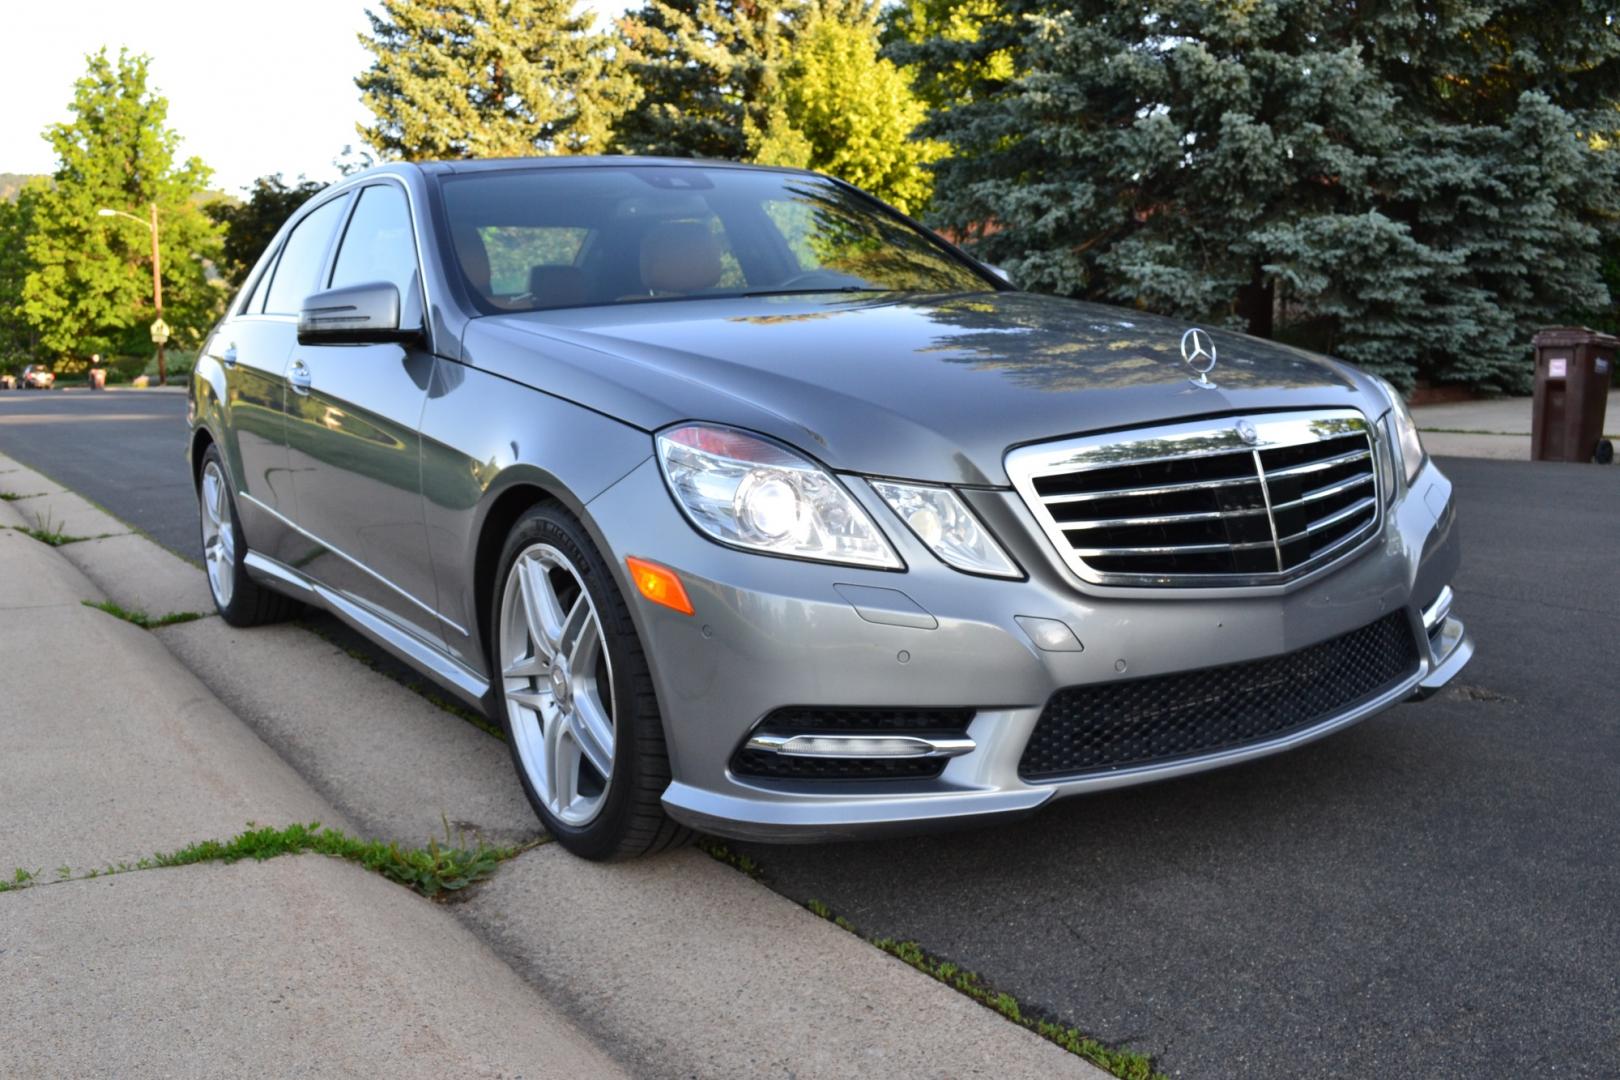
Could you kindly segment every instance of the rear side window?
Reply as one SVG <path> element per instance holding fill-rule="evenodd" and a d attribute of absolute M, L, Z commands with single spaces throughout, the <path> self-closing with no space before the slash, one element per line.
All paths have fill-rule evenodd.
<path fill-rule="evenodd" d="M 320 206 L 301 221 L 287 239 L 270 285 L 265 308 L 266 313 L 298 314 L 305 298 L 319 289 L 318 279 L 331 238 L 347 199 L 337 198 Z"/>
<path fill-rule="evenodd" d="M 417 262 L 409 211 L 403 191 L 392 183 L 364 188 L 342 239 L 330 284 L 332 288 L 380 282 L 391 282 L 399 291 L 403 302 L 407 304 L 415 289 Z"/>

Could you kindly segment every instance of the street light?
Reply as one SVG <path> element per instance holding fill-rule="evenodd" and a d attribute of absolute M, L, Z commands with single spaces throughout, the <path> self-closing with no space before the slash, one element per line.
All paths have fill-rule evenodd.
<path fill-rule="evenodd" d="M 163 312 L 160 259 L 160 242 L 157 206 L 155 202 L 151 205 L 151 217 L 149 222 L 126 212 L 110 208 L 99 208 L 96 214 L 101 217 L 124 217 L 148 228 L 151 235 L 153 287 L 155 318 L 152 328 L 152 335 L 156 350 L 159 384 L 166 385 L 165 344 L 168 336 L 167 327 L 162 318 Z"/>

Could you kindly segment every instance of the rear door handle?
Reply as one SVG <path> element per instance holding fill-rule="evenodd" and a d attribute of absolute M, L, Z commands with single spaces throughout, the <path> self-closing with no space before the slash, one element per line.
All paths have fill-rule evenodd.
<path fill-rule="evenodd" d="M 299 394 L 308 394 L 312 384 L 312 374 L 302 360 L 295 360 L 290 369 L 287 376 L 288 381 L 294 391 Z"/>
<path fill-rule="evenodd" d="M 227 367 L 234 367 L 238 359 L 238 354 L 236 345 L 232 342 L 225 350 L 220 358 L 223 364 Z"/>

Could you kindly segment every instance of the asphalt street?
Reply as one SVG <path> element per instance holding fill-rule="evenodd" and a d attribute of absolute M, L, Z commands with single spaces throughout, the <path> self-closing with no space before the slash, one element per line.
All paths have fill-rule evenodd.
<path fill-rule="evenodd" d="M 771 886 L 798 900 L 818 899 L 868 933 L 909 939 L 976 972 L 1032 1010 L 1155 1055 L 1162 1070 L 1184 1077 L 1611 1077 L 1620 1074 L 1620 698 L 1620 468 L 1448 459 L 1440 464 L 1456 480 L 1465 548 L 1456 609 L 1480 648 L 1456 687 L 1426 704 L 1407 705 L 1297 752 L 1213 774 L 1060 803 L 1024 823 L 978 831 L 863 844 L 749 848 Z M 0 451 L 42 470 L 187 556 L 195 556 L 195 510 L 182 455 L 184 400 L 180 395 L 0 392 Z"/>
<path fill-rule="evenodd" d="M 59 391 L 0 391 L 0 452 L 27 463 L 52 479 L 107 509 L 165 546 L 196 562 L 201 556 L 194 492 L 185 460 L 185 394 L 167 392 L 63 390 Z"/>

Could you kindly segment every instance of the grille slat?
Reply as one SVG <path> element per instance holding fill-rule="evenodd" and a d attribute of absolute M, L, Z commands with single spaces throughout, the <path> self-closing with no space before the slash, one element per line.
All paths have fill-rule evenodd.
<path fill-rule="evenodd" d="M 1348 634 L 1280 656 L 1186 673 L 1061 689 L 1048 701 L 1022 755 L 1018 774 L 1027 781 L 1052 781 L 1201 756 L 1275 740 L 1324 722 L 1397 687 L 1417 670 L 1419 654 L 1407 614 L 1399 611 Z"/>
<path fill-rule="evenodd" d="M 1192 423 L 1021 448 L 1008 454 L 1008 474 L 1063 558 L 1082 579 L 1101 584 L 1194 585 L 1267 584 L 1283 582 L 1317 568 L 1373 535 L 1381 516 L 1372 429 L 1357 410 L 1333 410 Z"/>

